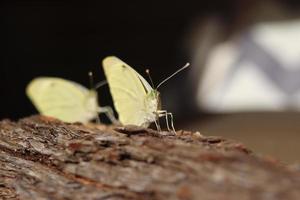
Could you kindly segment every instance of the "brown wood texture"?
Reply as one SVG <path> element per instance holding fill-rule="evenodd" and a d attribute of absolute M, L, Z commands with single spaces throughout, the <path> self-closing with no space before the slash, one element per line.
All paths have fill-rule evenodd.
<path fill-rule="evenodd" d="M 68 124 L 50 118 L 35 116 L 14 122 L 6 120 L 0 121 L 0 199 L 69 199 L 78 200 L 86 199 L 101 200 L 124 199 L 166 199 L 191 200 L 198 199 L 205 200 L 222 199 L 234 200 L 285 199 L 300 199 L 300 170 L 295 168 L 291 169 L 273 160 L 257 156 L 252 153 L 240 143 L 216 137 L 205 137 L 198 132 L 178 131 L 176 135 L 166 132 L 159 133 L 153 130 L 134 127 L 121 127 L 117 128 L 91 124 L 86 126 L 79 124 Z"/>

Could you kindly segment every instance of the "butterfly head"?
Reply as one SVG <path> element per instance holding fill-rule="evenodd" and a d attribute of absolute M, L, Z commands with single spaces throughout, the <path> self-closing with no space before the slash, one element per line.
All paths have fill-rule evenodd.
<path fill-rule="evenodd" d="M 159 99 L 160 97 L 160 92 L 158 90 L 155 89 L 151 90 L 148 94 L 149 98 L 154 99 Z"/>
<path fill-rule="evenodd" d="M 160 93 L 158 90 L 154 89 L 150 91 L 147 95 L 147 100 L 148 104 L 151 108 L 149 109 L 155 111 L 160 109 L 161 106 Z"/>

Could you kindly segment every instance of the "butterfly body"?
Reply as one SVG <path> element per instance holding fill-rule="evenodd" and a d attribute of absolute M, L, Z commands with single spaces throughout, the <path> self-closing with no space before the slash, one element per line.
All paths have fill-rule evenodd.
<path fill-rule="evenodd" d="M 90 119 L 92 119 L 96 117 L 94 116 L 98 114 L 99 113 L 94 111 L 97 111 L 99 107 L 98 100 L 98 96 L 96 91 L 92 90 L 90 90 L 88 95 L 85 97 L 84 106 L 88 114 Z"/>
<path fill-rule="evenodd" d="M 135 125 L 144 127 L 148 127 L 154 121 L 159 131 L 160 127 L 158 118 L 164 116 L 166 117 L 166 119 L 168 130 L 170 130 L 168 123 L 168 116 L 171 116 L 172 128 L 174 132 L 175 130 L 173 126 L 172 114 L 164 110 L 161 110 L 160 95 L 157 89 L 153 89 L 147 81 L 131 67 L 117 57 L 111 56 L 103 59 L 103 67 L 108 83 L 113 100 L 115 108 L 118 113 L 119 117 L 119 121 L 124 125 Z"/>
<path fill-rule="evenodd" d="M 145 101 L 145 103 L 142 116 L 144 116 L 144 118 L 145 119 L 141 120 L 145 122 L 140 126 L 147 127 L 151 124 L 149 123 L 155 122 L 158 118 L 158 112 L 157 112 L 160 108 L 160 102 L 159 93 L 157 90 L 153 90 L 146 94 Z"/>

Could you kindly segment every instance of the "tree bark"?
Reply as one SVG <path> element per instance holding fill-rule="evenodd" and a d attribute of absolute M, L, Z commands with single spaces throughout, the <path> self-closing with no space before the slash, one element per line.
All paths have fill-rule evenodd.
<path fill-rule="evenodd" d="M 300 199 L 300 170 L 295 168 L 292 169 L 274 160 L 256 156 L 240 143 L 216 137 L 205 137 L 198 132 L 178 131 L 176 135 L 166 132 L 159 132 L 132 126 L 122 127 L 113 127 L 92 124 L 86 125 L 64 123 L 54 119 L 38 116 L 34 116 L 16 121 L 4 120 L 0 122 L 0 199 L 23 199 L 27 200 L 40 199 L 104 200 L 121 199 L 152 199 L 156 200 L 165 199 L 191 200 L 198 199 L 204 200 L 221 199 L 235 200 L 284 199 Z"/>

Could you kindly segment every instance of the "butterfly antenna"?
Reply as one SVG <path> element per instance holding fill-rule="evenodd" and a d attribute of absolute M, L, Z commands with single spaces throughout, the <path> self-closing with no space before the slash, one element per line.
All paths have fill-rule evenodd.
<path fill-rule="evenodd" d="M 150 81 L 153 88 L 154 88 L 154 85 L 150 74 L 150 70 L 148 69 L 146 69 L 146 72 Z"/>
<path fill-rule="evenodd" d="M 91 71 L 87 74 L 89 75 L 90 87 L 91 88 L 95 90 L 96 90 L 103 86 L 107 84 L 107 81 L 105 80 L 101 81 L 94 85 L 93 73 Z"/>
<path fill-rule="evenodd" d="M 107 82 L 108 81 L 104 80 L 99 82 L 93 87 L 96 89 L 98 89 L 103 86 L 107 84 Z"/>
<path fill-rule="evenodd" d="M 96 90 L 96 87 L 94 87 L 93 73 L 94 72 L 90 71 L 88 73 L 90 85 L 91 90 Z M 98 113 L 97 113 L 96 117 L 96 121 L 99 125 L 101 122 L 100 117 Z M 97 96 L 97 102 L 98 100 L 98 94 Z"/>
<path fill-rule="evenodd" d="M 94 88 L 93 84 L 94 86 L 93 73 L 94 72 L 90 71 L 88 73 L 90 85 L 90 88 L 93 89 Z"/>
<path fill-rule="evenodd" d="M 190 66 L 190 63 L 186 63 L 185 65 L 176 71 L 172 74 L 166 78 L 161 82 L 159 84 L 156 88 L 157 89 L 167 81 L 180 72 L 185 69 L 189 66 Z"/>

